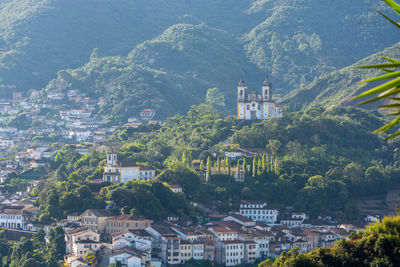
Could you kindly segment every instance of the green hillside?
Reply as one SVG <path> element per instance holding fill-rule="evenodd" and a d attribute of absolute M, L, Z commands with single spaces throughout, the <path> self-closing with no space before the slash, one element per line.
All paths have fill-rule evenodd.
<path fill-rule="evenodd" d="M 246 51 L 250 60 L 258 65 L 262 69 L 271 74 L 275 79 L 279 80 L 278 87 L 282 87 L 282 92 L 288 92 L 314 80 L 314 78 L 336 69 L 347 66 L 373 53 L 381 50 L 389 46 L 386 41 L 392 37 L 397 36 L 394 40 L 398 40 L 399 33 L 372 9 L 376 8 L 387 11 L 386 6 L 378 1 L 288 1 L 264 1 L 264 8 L 268 14 L 268 18 L 244 36 L 243 40 Z M 392 27 L 393 32 L 387 29 Z"/>
<path fill-rule="evenodd" d="M 77 88 L 85 91 L 88 95 L 97 97 L 105 95 L 108 101 L 102 108 L 100 112 L 104 114 L 110 114 L 115 118 L 119 118 L 136 115 L 141 109 L 151 107 L 163 112 L 162 116 L 185 112 L 192 104 L 204 102 L 207 88 L 211 86 L 217 86 L 233 96 L 234 87 L 239 79 L 240 71 L 244 70 L 249 73 L 255 73 L 257 69 L 246 63 L 246 58 L 240 49 L 240 43 L 227 32 L 202 25 L 178 24 L 169 28 L 162 34 L 154 39 L 140 44 L 126 57 L 121 56 L 100 58 L 93 56 L 88 64 L 73 70 L 60 71 L 57 78 L 47 86 L 47 91 L 62 87 L 66 90 Z"/>
<path fill-rule="evenodd" d="M 348 67 L 335 71 L 316 79 L 311 83 L 290 93 L 283 99 L 283 103 L 295 110 L 305 107 L 309 107 L 315 105 L 329 107 L 341 105 L 355 105 L 360 101 L 352 101 L 352 97 L 357 95 L 363 91 L 371 88 L 376 84 L 359 84 L 356 82 L 379 75 L 381 71 L 372 69 L 368 70 L 362 69 L 358 69 L 357 66 L 362 66 L 374 64 L 385 61 L 380 57 L 385 56 L 393 58 L 400 58 L 400 44 L 397 44 L 380 52 L 365 58 Z"/>
<path fill-rule="evenodd" d="M 116 0 L 111 2 L 106 0 L 69 1 L 53 0 L 2 0 L 0 6 L 0 96 L 9 96 L 13 90 L 24 91 L 34 89 L 50 88 L 63 77 L 76 88 L 90 95 L 105 95 L 109 101 L 102 112 L 107 113 L 135 112 L 143 107 L 152 107 L 162 112 L 161 118 L 173 113 L 186 111 L 189 105 L 202 102 L 207 87 L 219 87 L 226 95 L 226 100 L 231 104 L 235 98 L 235 85 L 241 72 L 245 73 L 251 87 L 258 87 L 267 72 L 278 92 L 282 94 L 313 81 L 315 77 L 348 65 L 397 42 L 397 32 L 374 12 L 373 8 L 385 9 L 379 1 L 371 0 L 339 1 L 301 0 L 243 0 L 207 0 L 203 1 L 185 0 L 166 1 L 158 0 Z M 228 105 L 228 112 L 232 112 L 233 106 Z M 97 48 L 92 59 L 90 54 Z M 122 103 L 117 107 L 112 107 L 116 103 Z"/>
<path fill-rule="evenodd" d="M 58 70 L 66 68 L 75 68 L 88 62 L 90 55 L 94 48 L 98 48 L 101 55 L 105 56 L 126 55 L 139 43 L 153 38 L 160 34 L 170 26 L 182 22 L 199 23 L 205 21 L 210 25 L 222 28 L 232 29 L 232 33 L 246 31 L 259 20 L 257 16 L 250 17 L 242 11 L 249 7 L 249 1 L 233 5 L 231 1 L 217 0 L 202 2 L 180 0 L 169 2 L 158 0 L 118 0 L 114 1 L 100 0 L 72 1 L 52 0 L 13 0 L 11 1 L 1 1 L 0 6 L 0 82 L 0 95 L 9 95 L 11 89 L 27 91 L 31 88 L 41 89 L 55 76 Z M 250 24 L 242 24 L 245 20 Z"/>

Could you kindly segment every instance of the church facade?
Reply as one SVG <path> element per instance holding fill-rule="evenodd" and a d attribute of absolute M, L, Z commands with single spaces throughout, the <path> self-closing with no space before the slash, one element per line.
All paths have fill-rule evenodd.
<path fill-rule="evenodd" d="M 250 93 L 246 82 L 242 76 L 237 88 L 237 120 L 266 120 L 273 117 L 282 117 L 283 113 L 283 108 L 274 101 L 272 99 L 272 84 L 266 78 L 262 84 L 262 90 L 261 94 L 254 89 Z"/>

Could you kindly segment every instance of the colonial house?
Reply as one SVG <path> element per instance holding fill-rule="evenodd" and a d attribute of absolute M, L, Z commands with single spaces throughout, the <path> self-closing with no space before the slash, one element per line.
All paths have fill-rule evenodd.
<path fill-rule="evenodd" d="M 89 209 L 84 212 L 84 213 L 80 215 L 81 219 L 81 224 L 82 226 L 95 231 L 96 232 L 102 234 L 106 233 L 107 220 L 110 216 L 111 217 L 115 216 L 111 211 L 103 209 Z"/>
<path fill-rule="evenodd" d="M 246 172 L 241 165 L 238 172 L 237 166 L 232 166 L 229 171 L 227 168 L 221 167 L 220 168 L 212 167 L 211 170 L 210 174 L 213 175 L 229 175 L 233 177 L 235 181 L 240 182 L 244 182 L 245 180 Z M 250 165 L 248 165 L 247 169 L 247 173 L 251 172 L 250 171 Z"/>
<path fill-rule="evenodd" d="M 181 240 L 180 247 L 180 260 L 181 264 L 183 264 L 193 258 L 193 254 L 192 256 L 193 250 L 193 244 L 186 240 Z"/>
<path fill-rule="evenodd" d="M 212 226 L 207 229 L 214 235 L 214 239 L 215 239 L 219 241 L 229 241 L 237 239 L 239 235 L 238 233 L 239 232 L 228 227 L 220 226 Z"/>
<path fill-rule="evenodd" d="M 215 259 L 216 263 L 221 264 L 225 266 L 233 266 L 238 265 L 244 263 L 245 257 L 245 252 L 244 254 L 245 247 L 245 243 L 244 241 L 236 240 L 227 240 L 223 241 L 217 241 L 216 244 L 216 248 Z"/>
<path fill-rule="evenodd" d="M 181 238 L 168 224 L 158 223 L 146 228 L 146 232 L 148 232 L 153 238 L 153 242 L 152 246 L 153 254 L 157 256 L 162 259 L 163 265 L 175 265 L 180 264 L 180 248 Z"/>
<path fill-rule="evenodd" d="M 0 207 L 0 226 L 6 228 L 12 229 L 27 230 L 34 230 L 35 228 L 32 223 L 35 216 L 37 216 L 37 209 L 31 206 L 30 207 L 20 206 L 6 206 L 8 205 Z"/>
<path fill-rule="evenodd" d="M 148 258 L 145 252 L 139 251 L 133 248 L 129 247 L 125 247 L 125 248 L 120 249 L 113 252 L 110 257 L 110 264 L 114 264 L 121 263 L 121 266 L 130 267 L 136 267 L 149 266 L 150 262 L 146 260 L 148 259 Z"/>
<path fill-rule="evenodd" d="M 238 223 L 242 225 L 247 227 L 251 227 L 256 226 L 256 222 L 242 215 L 236 214 L 233 214 L 229 215 L 224 218 L 223 217 L 223 221 L 233 221 Z"/>
<path fill-rule="evenodd" d="M 123 183 L 134 180 L 153 180 L 155 177 L 155 170 L 144 166 L 139 166 L 131 162 L 118 161 L 116 152 L 107 154 L 107 160 L 105 168 L 104 166 L 104 171 L 103 180 L 109 182 L 119 183 Z"/>
<path fill-rule="evenodd" d="M 116 216 L 108 217 L 106 221 L 106 233 L 111 235 L 117 233 L 131 229 L 135 230 L 138 229 L 145 229 L 151 225 L 153 221 L 145 218 L 133 215 L 119 215 L 121 216 Z"/>
<path fill-rule="evenodd" d="M 240 206 L 239 214 L 248 218 L 255 221 L 269 223 L 274 223 L 278 220 L 277 219 L 279 213 L 278 210 L 274 209 L 269 209 L 267 208 L 267 204 L 264 202 L 241 201 Z"/>
<path fill-rule="evenodd" d="M 126 230 L 119 233 L 113 235 L 112 238 L 113 249 L 116 250 L 129 246 L 129 247 L 133 247 L 141 251 L 145 251 L 151 254 L 152 242 L 153 239 L 151 235 L 150 235 L 144 230 L 135 230 L 129 229 L 131 230 Z"/>
<path fill-rule="evenodd" d="M 66 254 L 72 254 L 78 257 L 82 257 L 90 250 L 95 252 L 101 248 L 100 235 L 94 231 L 83 227 L 84 228 L 79 228 L 70 232 L 66 234 L 65 238 L 66 240 Z"/>
<path fill-rule="evenodd" d="M 174 193 L 179 193 L 183 192 L 183 190 L 181 186 L 177 185 L 169 185 L 171 189 Z"/>
<path fill-rule="evenodd" d="M 303 218 L 283 217 L 280 221 L 282 225 L 285 225 L 289 227 L 300 227 L 302 224 L 304 220 Z"/>

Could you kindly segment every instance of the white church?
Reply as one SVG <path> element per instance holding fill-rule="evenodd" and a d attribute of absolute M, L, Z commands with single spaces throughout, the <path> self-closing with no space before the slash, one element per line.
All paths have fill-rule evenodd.
<path fill-rule="evenodd" d="M 272 99 L 272 84 L 266 78 L 262 84 L 262 90 L 261 94 L 254 89 L 250 92 L 248 91 L 248 87 L 246 82 L 243 75 L 237 87 L 237 92 L 238 96 L 237 101 L 237 120 L 266 120 L 273 117 L 282 117 L 283 113 L 283 108 L 274 101 Z"/>
<path fill-rule="evenodd" d="M 117 154 L 112 152 L 107 154 L 107 160 L 106 164 L 104 168 L 103 180 L 108 182 L 117 183 L 123 183 L 134 180 L 151 180 L 155 179 L 155 170 L 149 168 L 144 166 L 140 166 L 135 164 L 131 162 L 119 161 L 118 160 Z"/>

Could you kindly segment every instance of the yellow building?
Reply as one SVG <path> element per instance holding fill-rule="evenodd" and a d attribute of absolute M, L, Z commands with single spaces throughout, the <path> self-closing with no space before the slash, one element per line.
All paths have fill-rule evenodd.
<path fill-rule="evenodd" d="M 111 235 L 117 233 L 130 229 L 133 230 L 145 229 L 151 225 L 153 221 L 142 217 L 140 217 L 133 215 L 122 215 L 118 216 L 108 217 L 107 220 L 106 233 Z"/>
<path fill-rule="evenodd" d="M 180 246 L 180 261 L 182 264 L 193 258 L 192 251 L 192 246 L 193 246 L 190 242 L 186 240 L 182 240 Z"/>
<path fill-rule="evenodd" d="M 81 225 L 98 233 L 102 234 L 106 232 L 107 218 L 111 217 L 116 215 L 114 214 L 108 210 L 100 209 L 88 209 L 80 216 L 81 218 Z"/>

